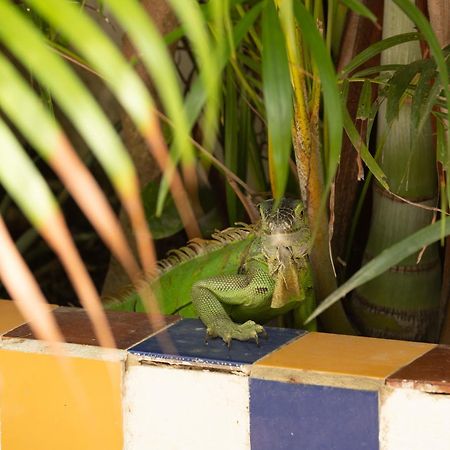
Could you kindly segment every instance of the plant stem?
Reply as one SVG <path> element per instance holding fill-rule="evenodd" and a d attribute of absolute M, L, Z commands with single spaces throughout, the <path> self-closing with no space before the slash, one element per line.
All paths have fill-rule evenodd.
<path fill-rule="evenodd" d="M 314 275 L 314 283 L 317 301 L 321 301 L 337 287 L 329 252 L 328 218 L 322 207 L 322 202 L 325 195 L 322 161 L 320 151 L 319 122 L 320 96 L 320 81 L 314 64 L 310 61 L 313 71 L 312 87 L 310 91 L 312 101 L 308 104 L 308 89 L 306 79 L 306 71 L 305 54 L 300 36 L 296 27 L 292 12 L 292 0 L 278 1 L 280 9 L 280 16 L 286 37 L 288 57 L 294 94 L 294 118 L 293 143 L 301 195 L 303 200 L 307 207 L 308 218 L 314 237 L 314 245 L 310 256 Z M 339 333 L 353 333 L 352 328 L 340 303 L 326 311 L 321 317 L 321 324 L 327 331 Z"/>

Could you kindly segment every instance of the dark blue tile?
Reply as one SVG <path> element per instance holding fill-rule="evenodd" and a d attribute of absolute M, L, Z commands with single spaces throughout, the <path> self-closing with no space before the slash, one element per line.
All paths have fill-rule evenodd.
<path fill-rule="evenodd" d="M 252 450 L 375 450 L 379 448 L 378 439 L 378 397 L 377 392 L 279 382 L 254 379 L 250 379 L 250 425 Z"/>
<path fill-rule="evenodd" d="M 266 327 L 268 339 L 261 338 L 259 348 L 254 341 L 244 342 L 233 340 L 230 350 L 221 339 L 211 339 L 205 345 L 205 328 L 199 319 L 184 319 L 166 329 L 167 335 L 163 336 L 164 331 L 159 333 L 129 349 L 129 352 L 150 358 L 198 363 L 203 363 L 234 367 L 253 363 L 292 339 L 305 334 L 302 330 Z M 173 349 L 168 350 L 169 346 Z"/>

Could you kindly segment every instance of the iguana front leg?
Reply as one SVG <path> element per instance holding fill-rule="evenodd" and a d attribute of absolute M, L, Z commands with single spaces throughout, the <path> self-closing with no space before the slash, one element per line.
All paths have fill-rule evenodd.
<path fill-rule="evenodd" d="M 225 310 L 222 304 L 248 306 L 256 306 L 270 300 L 273 293 L 274 283 L 267 270 L 259 268 L 245 274 L 227 275 L 219 276 L 200 281 L 194 284 L 192 290 L 192 302 L 200 318 L 207 328 L 207 335 L 213 337 L 221 337 L 230 346 L 231 339 L 244 340 L 255 339 L 258 343 L 258 335 L 265 332 L 262 326 L 252 321 L 248 321 L 242 324 L 237 324 L 232 321 Z"/>

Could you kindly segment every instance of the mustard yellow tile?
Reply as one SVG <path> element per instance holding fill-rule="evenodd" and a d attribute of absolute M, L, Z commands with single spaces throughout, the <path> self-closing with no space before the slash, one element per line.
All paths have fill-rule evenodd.
<path fill-rule="evenodd" d="M 123 448 L 122 414 L 121 401 L 122 377 L 122 362 L 118 359 L 103 360 L 87 357 L 66 356 L 60 359 L 45 352 L 44 344 L 34 341 L 24 342 L 34 347 L 29 351 L 14 350 L 14 340 L 19 343 L 16 347 L 21 348 L 20 340 L 9 339 L 0 349 L 0 398 L 1 450 L 118 450 Z M 83 346 L 75 346 L 82 350 Z"/>
<path fill-rule="evenodd" d="M 252 368 L 251 375 L 258 378 L 313 384 L 375 390 L 383 383 L 385 378 L 394 372 L 435 347 L 431 344 L 330 334 L 312 332 L 285 346 L 258 361 Z"/>
<path fill-rule="evenodd" d="M 26 322 L 24 318 L 13 301 L 9 300 L 0 300 L 0 336 L 11 330 L 25 323 Z M 55 305 L 51 305 L 52 310 L 53 309 L 58 307 Z"/>
<path fill-rule="evenodd" d="M 7 300 L 0 300 L 0 335 L 1 335 L 23 324 L 26 321 L 18 310 L 14 302 Z"/>

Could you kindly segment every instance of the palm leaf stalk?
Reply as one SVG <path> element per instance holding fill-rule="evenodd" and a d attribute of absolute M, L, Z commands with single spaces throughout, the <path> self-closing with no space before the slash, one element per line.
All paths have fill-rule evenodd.
<path fill-rule="evenodd" d="M 10 62 L 0 54 L 0 76 L 2 80 L 0 87 L 0 107 L 7 113 L 9 117 L 28 139 L 59 176 L 67 188 L 106 243 L 123 266 L 131 280 L 137 281 L 140 274 L 140 269 L 132 254 L 116 217 L 106 198 L 90 173 L 76 153 L 67 137 L 37 96 L 32 89 L 22 78 Z M 25 112 L 22 105 L 27 105 Z"/>
<path fill-rule="evenodd" d="M 19 310 L 29 323 L 35 335 L 41 339 L 51 343 L 58 349 L 58 342 L 63 342 L 64 338 L 52 313 L 49 305 L 36 281 L 19 252 L 12 239 L 2 218 L 0 216 L 0 254 L 3 256 L 0 259 L 0 278 L 5 285 L 12 298 L 14 298 L 17 306 Z"/>
<path fill-rule="evenodd" d="M 95 331 L 102 345 L 109 347 L 115 347 L 115 341 L 109 326 L 94 285 L 84 265 L 73 241 L 64 218 L 48 186 L 33 164 L 28 158 L 25 151 L 5 123 L 0 120 L 0 157 L 2 161 L 0 168 L 0 181 L 24 212 L 27 217 L 39 232 L 59 258 L 83 305 L 92 319 Z M 22 292 L 11 283 L 7 286 L 9 291 L 21 298 Z M 3 255 L 7 255 L 8 247 L 2 247 Z"/>
<path fill-rule="evenodd" d="M 177 172 L 173 172 L 155 110 L 154 101 L 144 84 L 130 67 L 118 50 L 93 22 L 76 7 L 68 2 L 31 0 L 26 1 L 32 7 L 65 36 L 102 77 L 127 112 L 146 141 L 155 159 L 160 166 L 162 170 L 167 170 L 173 174 L 171 187 L 174 198 L 179 208 L 180 214 L 190 235 L 194 237 L 200 234 L 196 220 L 185 191 Z M 133 207 L 133 214 L 129 214 L 133 227 L 140 230 L 134 234 L 138 244 L 138 249 L 142 249 L 147 245 L 147 250 L 139 252 L 146 272 L 152 272 L 154 268 L 154 249 L 148 247 L 149 234 L 141 206 L 138 201 Z M 83 30 L 83 38 L 80 37 L 79 30 Z"/>
<path fill-rule="evenodd" d="M 5 46 L 15 55 L 42 85 L 48 89 L 61 108 L 71 120 L 103 166 L 113 183 L 128 213 L 137 235 L 141 236 L 138 245 L 144 268 L 153 267 L 153 262 L 150 257 L 153 253 L 143 212 L 139 206 L 139 194 L 137 178 L 131 161 L 117 134 L 92 97 L 86 90 L 80 81 L 61 59 L 47 46 L 43 35 L 10 2 L 0 1 L 0 12 L 5 21 L 5 25 L 0 28 L 0 38 Z M 20 33 L 21 39 L 14 39 L 14 33 Z"/>
<path fill-rule="evenodd" d="M 334 72 L 330 63 L 330 68 L 323 67 L 327 58 L 321 58 L 322 67 L 319 66 L 320 62 L 311 60 L 311 53 L 315 53 L 318 60 L 322 52 L 327 53 L 323 41 L 312 17 L 303 5 L 295 4 L 290 0 L 277 1 L 280 9 L 280 16 L 284 29 L 294 101 L 293 143 L 301 195 L 307 206 L 308 218 L 314 232 L 314 245 L 311 256 L 311 263 L 314 271 L 316 296 L 319 302 L 337 288 L 329 251 L 328 219 L 323 202 L 335 170 L 332 157 L 328 158 L 326 180 L 322 170 L 323 164 L 320 145 L 321 139 L 319 132 L 319 113 L 321 102 L 321 89 L 327 90 L 333 82 Z M 322 326 L 328 331 L 348 334 L 352 334 L 353 330 L 340 303 L 334 305 L 321 316 Z M 321 2 L 315 2 L 314 18 L 323 24 L 322 10 L 317 5 Z M 306 78 L 310 67 L 312 67 L 312 82 Z M 330 77 L 323 77 L 324 70 L 328 70 Z M 311 52 L 307 53 L 306 48 L 312 48 Z M 334 152 L 334 157 L 339 154 L 338 150 Z M 340 109 L 336 118 L 340 118 Z M 334 142 L 340 142 L 340 136 Z M 333 111 L 331 105 L 328 111 Z M 322 80 L 326 83 L 322 87 Z M 302 34 L 298 33 L 301 28 Z"/>
<path fill-rule="evenodd" d="M 382 146 L 379 163 L 387 177 L 390 191 L 385 190 L 375 181 L 373 185 L 373 204 L 372 221 L 364 257 L 367 262 L 395 243 L 430 224 L 434 220 L 432 208 L 437 205 L 437 188 L 436 157 L 429 118 L 425 121 L 418 134 L 411 130 L 412 105 L 407 93 L 400 86 L 416 82 L 410 63 L 421 58 L 419 42 L 413 41 L 385 50 L 381 56 L 382 64 L 405 64 L 405 70 L 397 72 L 392 78 L 387 96 L 389 101 L 382 104 L 379 111 L 377 141 Z M 365 335 L 402 339 L 433 341 L 437 339 L 441 270 L 437 244 L 432 244 L 406 258 L 379 276 L 361 286 L 354 292 L 349 305 L 349 312 L 358 329 Z M 384 38 L 400 33 L 413 31 L 414 25 L 392 1 L 385 1 L 383 34 Z M 400 104 L 399 110 L 394 106 Z"/>

